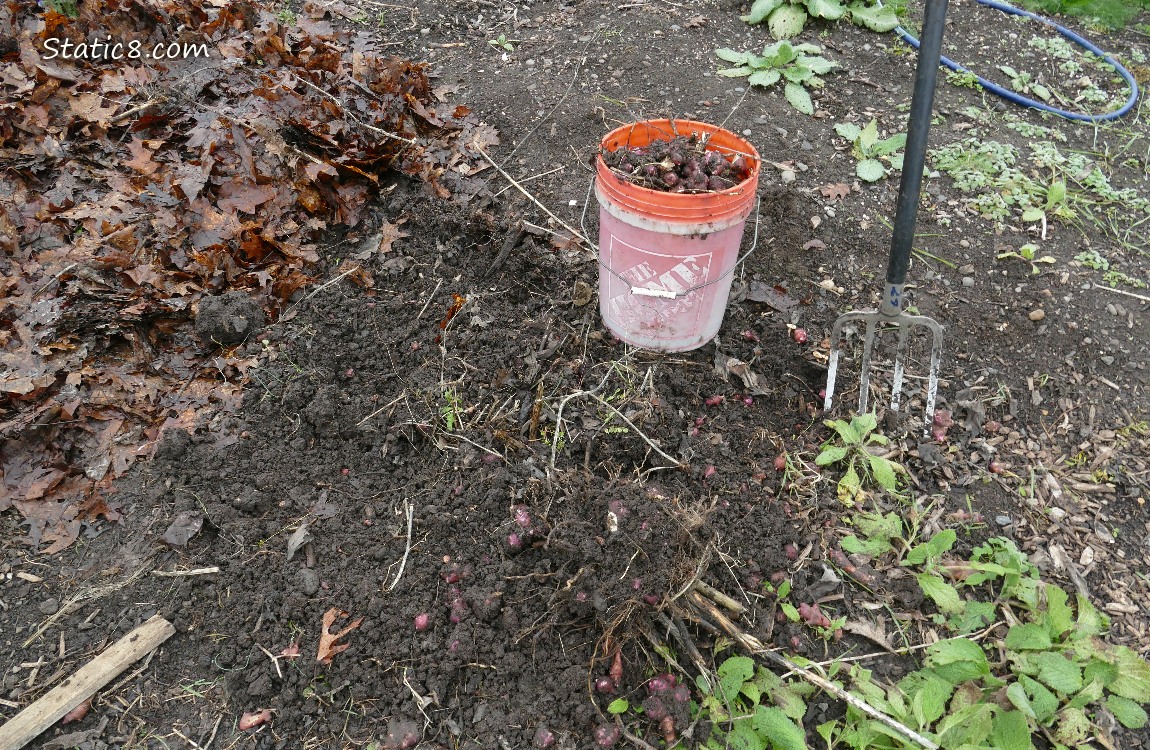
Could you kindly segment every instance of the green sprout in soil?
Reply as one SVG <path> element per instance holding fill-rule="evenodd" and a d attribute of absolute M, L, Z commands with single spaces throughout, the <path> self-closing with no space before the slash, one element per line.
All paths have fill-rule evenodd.
<path fill-rule="evenodd" d="M 893 494 L 899 490 L 898 472 L 901 468 L 897 463 L 871 452 L 868 446 L 889 444 L 888 438 L 876 432 L 877 418 L 872 412 L 854 417 L 849 423 L 843 420 L 828 420 L 824 423 L 835 432 L 835 436 L 824 443 L 816 461 L 817 466 L 841 465 L 846 468 L 844 474 L 837 484 L 836 493 L 841 502 L 849 506 L 862 498 L 865 486 L 876 486 Z"/>
<path fill-rule="evenodd" d="M 998 69 L 1008 76 L 1011 82 L 1011 88 L 1020 93 L 1027 95 L 1034 95 L 1047 102 L 1051 101 L 1052 95 L 1048 88 L 1032 78 L 1030 73 L 1016 70 L 1012 67 L 1007 65 L 998 65 Z"/>
<path fill-rule="evenodd" d="M 447 432 L 454 432 L 462 423 L 460 397 L 454 388 L 448 388 L 443 391 L 444 403 L 440 406 L 439 413 L 444 423 L 444 427 Z"/>
<path fill-rule="evenodd" d="M 785 79 L 784 95 L 794 109 L 808 115 L 814 115 L 814 109 L 809 90 L 824 85 L 820 76 L 839 66 L 835 63 L 815 54 L 821 52 L 820 46 L 805 43 L 794 45 L 784 40 L 764 47 L 760 56 L 750 52 L 741 52 L 725 48 L 716 50 L 716 56 L 737 66 L 719 70 L 718 75 L 729 77 L 748 77 L 749 85 L 767 88 Z"/>
<path fill-rule="evenodd" d="M 1076 255 L 1075 260 L 1083 266 L 1092 270 L 1103 271 L 1103 280 L 1112 287 L 1116 288 L 1123 285 L 1135 288 L 1144 289 L 1148 287 L 1147 283 L 1120 270 L 1111 268 L 1110 261 L 1095 250 L 1088 250 Z"/>
<path fill-rule="evenodd" d="M 898 133 L 890 137 L 879 139 L 877 121 L 873 118 L 863 129 L 852 123 L 840 123 L 835 126 L 836 132 L 852 143 L 851 153 L 857 161 L 856 174 L 859 178 L 867 182 L 875 182 L 888 175 L 889 171 L 880 160 L 889 161 L 892 169 L 902 170 L 903 154 L 899 151 L 905 147 L 907 133 Z"/>
<path fill-rule="evenodd" d="M 1036 255 L 1039 249 L 1038 246 L 1032 243 L 1023 244 L 1017 251 L 1007 251 L 996 255 L 996 258 L 1000 260 L 1010 258 L 1015 258 L 1029 263 L 1032 275 L 1037 275 L 1042 271 L 1037 264 L 1053 264 L 1057 261 L 1050 255 L 1040 256 Z"/>
<path fill-rule="evenodd" d="M 777 39 L 790 39 L 800 34 L 809 18 L 820 18 L 832 21 L 848 16 L 852 22 L 877 32 L 887 32 L 893 30 L 899 23 L 894 7 L 864 0 L 856 0 L 848 5 L 838 0 L 755 0 L 748 14 L 740 17 L 745 23 L 758 24 L 765 21 L 772 36 Z"/>
<path fill-rule="evenodd" d="M 501 33 L 496 39 L 488 40 L 488 44 L 497 49 L 503 50 L 507 52 L 514 52 L 515 48 L 514 44 L 518 42 L 518 40 L 511 40 Z"/>
<path fill-rule="evenodd" d="M 979 83 L 977 74 L 970 71 L 963 72 L 953 71 L 948 71 L 946 75 L 946 81 L 951 84 L 956 86 L 974 89 L 982 88 Z"/>

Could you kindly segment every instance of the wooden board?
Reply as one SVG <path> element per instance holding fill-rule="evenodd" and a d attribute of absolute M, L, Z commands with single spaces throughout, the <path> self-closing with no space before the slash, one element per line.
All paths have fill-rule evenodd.
<path fill-rule="evenodd" d="M 174 634 L 175 627 L 161 616 L 156 615 L 126 635 L 71 676 L 27 707 L 0 728 L 0 750 L 18 750 L 45 731 L 66 714 L 107 684 L 135 662 L 152 651 Z"/>

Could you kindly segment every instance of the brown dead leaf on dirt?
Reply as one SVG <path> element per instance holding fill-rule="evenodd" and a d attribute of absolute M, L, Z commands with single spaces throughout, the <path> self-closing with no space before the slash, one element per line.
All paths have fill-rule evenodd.
<path fill-rule="evenodd" d="M 378 250 L 379 255 L 390 253 L 393 249 L 393 245 L 396 241 L 411 236 L 407 233 L 400 231 L 399 227 L 407 221 L 407 216 L 401 216 L 393 223 L 383 220 L 380 228 L 381 234 L 381 238 Z"/>
<path fill-rule="evenodd" d="M 818 188 L 822 195 L 830 200 L 835 201 L 845 198 L 850 192 L 850 186 L 844 183 L 829 183 Z"/>
<path fill-rule="evenodd" d="M 867 639 L 894 655 L 898 653 L 891 644 L 888 636 L 881 622 L 870 622 L 859 620 L 848 620 L 843 626 L 843 630 Z"/>
<path fill-rule="evenodd" d="M 758 373 L 754 372 L 746 362 L 733 357 L 729 357 L 717 352 L 715 357 L 716 373 L 725 380 L 729 374 L 736 375 L 742 382 L 748 393 L 752 395 L 765 395 L 769 393 L 764 384 L 764 379 Z"/>
<path fill-rule="evenodd" d="M 247 291 L 273 321 L 295 292 L 313 282 L 318 246 L 336 226 L 357 227 L 369 214 L 389 171 L 424 180 L 440 195 L 462 203 L 489 196 L 478 150 L 498 143 L 498 134 L 463 107 L 435 101 L 423 64 L 383 55 L 363 39 L 335 28 L 322 7 L 309 5 L 295 24 L 284 25 L 269 6 L 203 0 L 84 0 L 75 19 L 43 10 L 36 3 L 12 3 L 0 10 L 14 50 L 0 76 L 0 96 L 6 107 L 0 128 L 0 159 L 17 166 L 0 174 L 0 509 L 17 508 L 29 525 L 27 544 L 59 552 L 96 518 L 117 518 L 118 508 L 101 498 L 134 461 L 151 455 L 167 429 L 196 429 L 208 416 L 237 408 L 252 353 L 208 366 L 218 351 L 189 344 L 188 326 L 202 298 L 232 290 Z M 66 64 L 44 60 L 48 41 L 139 40 L 147 45 L 198 42 L 213 50 L 212 60 L 169 61 L 161 66 L 107 58 Z M 353 282 L 371 288 L 372 273 L 362 266 L 348 274 Z M 405 235 L 394 223 L 381 251 Z"/>
<path fill-rule="evenodd" d="M 339 645 L 338 641 L 361 624 L 364 618 L 360 617 L 352 622 L 342 630 L 333 634 L 330 629 L 337 619 L 350 616 L 348 612 L 335 608 L 331 608 L 324 614 L 322 632 L 319 643 L 317 658 L 317 663 L 330 664 L 334 656 L 348 649 L 350 644 L 345 643 Z"/>

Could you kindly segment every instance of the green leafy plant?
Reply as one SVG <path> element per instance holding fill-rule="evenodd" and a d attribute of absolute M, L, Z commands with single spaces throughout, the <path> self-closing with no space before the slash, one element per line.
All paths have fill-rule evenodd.
<path fill-rule="evenodd" d="M 983 217 L 1002 224 L 1015 215 L 1015 210 L 1023 214 L 1037 208 L 1040 214 L 1027 213 L 1034 220 L 1040 220 L 1048 207 L 1063 209 L 1067 199 L 1065 182 L 1044 186 L 1018 167 L 1019 154 L 1017 149 L 1009 144 L 975 138 L 968 139 L 936 149 L 931 154 L 931 160 L 936 168 L 952 177 L 958 191 L 970 194 L 969 206 Z"/>
<path fill-rule="evenodd" d="M 947 82 L 956 86 L 976 89 L 981 87 L 979 83 L 977 74 L 970 71 L 961 72 L 955 71 L 948 71 L 946 75 Z"/>
<path fill-rule="evenodd" d="M 821 76 L 836 68 L 838 64 L 817 55 L 822 49 L 816 45 L 804 44 L 792 45 L 789 41 L 782 40 L 764 47 L 760 56 L 750 52 L 741 52 L 725 48 L 716 50 L 715 55 L 737 67 L 718 70 L 718 75 L 729 77 L 748 77 L 749 85 L 767 88 L 785 80 L 784 95 L 793 108 L 805 114 L 814 115 L 814 107 L 808 89 L 821 87 L 823 83 Z"/>
<path fill-rule="evenodd" d="M 745 656 L 731 656 L 717 668 L 717 680 L 709 681 L 700 677 L 696 683 L 702 697 L 697 712 L 710 721 L 713 730 L 702 746 L 708 750 L 725 750 L 730 747 L 751 750 L 806 750 L 805 734 L 799 723 L 806 712 L 805 696 L 811 695 L 812 687 L 801 683 L 786 683 L 774 673 Z"/>
<path fill-rule="evenodd" d="M 1011 81 L 1011 87 L 1016 91 L 1028 95 L 1032 94 L 1047 102 L 1053 97 L 1048 88 L 1034 80 L 1030 74 L 1024 71 L 1018 71 L 1007 65 L 998 65 L 998 69 L 1008 76 Z"/>
<path fill-rule="evenodd" d="M 833 438 L 824 443 L 815 461 L 819 467 L 840 464 L 845 467 L 845 473 L 836 485 L 837 496 L 844 504 L 851 505 L 860 499 L 866 486 L 877 486 L 891 493 L 897 492 L 899 488 L 898 472 L 902 469 L 897 463 L 871 452 L 868 446 L 889 444 L 889 440 L 884 436 L 875 432 L 878 418 L 872 413 L 855 416 L 850 422 L 839 420 L 828 420 L 824 423 L 836 433 L 837 441 Z"/>
<path fill-rule="evenodd" d="M 1034 750 L 1033 737 L 1042 734 L 1051 748 L 1061 750 L 1084 745 L 1109 715 L 1127 728 L 1140 729 L 1148 723 L 1142 704 L 1150 703 L 1150 665 L 1129 648 L 1107 644 L 1101 638 L 1108 625 L 1106 616 L 1079 594 L 1073 602 L 1064 590 L 1040 580 L 1038 571 L 1010 539 L 994 538 L 974 549 L 968 561 L 945 564 L 944 559 L 956 540 L 953 530 L 944 530 L 905 553 L 901 565 L 921 568 L 917 580 L 941 612 L 934 620 L 956 635 L 927 646 L 923 667 L 886 687 L 876 684 L 870 672 L 855 665 L 847 673 L 852 694 L 945 748 L 977 748 L 995 750 Z M 844 719 L 820 725 L 817 730 L 830 746 L 869 750 L 918 747 L 850 705 Z M 1000 638 L 985 644 L 969 634 L 995 620 L 1001 607 L 1009 624 Z M 964 598 L 962 591 L 981 589 L 984 594 L 974 599 Z"/>
<path fill-rule="evenodd" d="M 513 45 L 519 41 L 509 39 L 502 33 L 495 39 L 488 40 L 488 44 L 497 49 L 503 50 L 507 52 L 515 52 L 515 46 Z"/>
<path fill-rule="evenodd" d="M 897 15 L 891 5 L 883 5 L 865 0 L 856 0 L 848 5 L 839 0 L 755 0 L 748 14 L 739 18 L 745 22 L 751 24 L 767 23 L 770 33 L 777 39 L 788 39 L 798 35 L 803 29 L 809 18 L 820 18 L 832 21 L 847 17 L 854 23 L 877 32 L 889 32 L 898 25 Z"/>
<path fill-rule="evenodd" d="M 456 428 L 462 424 L 460 402 L 460 398 L 454 388 L 445 389 L 443 394 L 445 403 L 440 406 L 439 412 L 447 432 L 454 432 Z"/>
<path fill-rule="evenodd" d="M 1143 289 L 1148 287 L 1147 283 L 1117 269 L 1112 269 L 1109 260 L 1095 250 L 1088 250 L 1075 255 L 1075 260 L 1085 267 L 1094 270 L 1103 271 L 1103 280 L 1111 286 L 1116 287 L 1123 285 Z"/>
<path fill-rule="evenodd" d="M 1103 273 L 1103 280 L 1113 288 L 1123 285 L 1141 289 L 1149 288 L 1147 282 L 1131 276 L 1123 271 L 1113 269 Z"/>
<path fill-rule="evenodd" d="M 1032 275 L 1037 275 L 1042 271 L 1037 264 L 1052 264 L 1056 263 L 1056 259 L 1050 255 L 1040 256 L 1037 254 L 1039 250 L 1038 246 L 1032 243 L 1023 244 L 1017 251 L 1007 251 L 996 255 L 997 259 L 1015 258 L 1026 262 L 1030 264 Z"/>
<path fill-rule="evenodd" d="M 889 173 L 881 160 L 886 160 L 890 162 L 892 169 L 902 170 L 903 154 L 898 151 L 905 147 L 907 134 L 902 132 L 886 138 L 879 139 L 877 120 L 873 119 L 863 129 L 853 123 L 839 123 L 834 127 L 837 133 L 851 142 L 851 153 L 857 161 L 856 174 L 860 179 L 869 182 L 879 181 Z"/>

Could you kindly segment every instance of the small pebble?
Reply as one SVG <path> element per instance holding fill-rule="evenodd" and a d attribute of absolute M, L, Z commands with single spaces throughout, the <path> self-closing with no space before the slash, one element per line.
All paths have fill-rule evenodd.
<path fill-rule="evenodd" d="M 814 146 L 810 141 L 804 140 L 801 144 L 801 149 L 805 151 L 809 151 L 814 150 Z"/>
<path fill-rule="evenodd" d="M 967 250 L 971 245 L 971 244 L 968 240 L 964 239 L 963 239 L 959 241 L 960 248 L 961 247 Z"/>
<path fill-rule="evenodd" d="M 794 172 L 790 170 L 784 170 L 781 174 L 781 178 L 784 184 L 788 184 L 794 182 L 796 176 Z"/>
<path fill-rule="evenodd" d="M 1066 517 L 1067 513 L 1066 511 L 1056 506 L 1048 507 L 1047 513 L 1052 520 L 1059 521 Z"/>
<path fill-rule="evenodd" d="M 975 268 L 973 264 L 967 264 L 962 266 L 958 269 L 959 273 L 966 275 L 974 274 Z"/>
<path fill-rule="evenodd" d="M 1115 357 L 1108 355 L 1104 355 L 1099 359 L 1105 364 L 1109 366 L 1113 364 L 1115 360 Z"/>
<path fill-rule="evenodd" d="M 751 136 L 753 131 L 749 129 L 745 129 L 741 132 L 744 136 L 749 137 Z"/>
<path fill-rule="evenodd" d="M 58 612 L 59 608 L 58 600 L 54 597 L 42 601 L 38 608 L 41 613 L 45 615 L 52 615 Z"/>
<path fill-rule="evenodd" d="M 996 524 L 1002 527 L 1009 526 L 1012 522 L 1011 516 L 1005 515 L 996 515 L 995 520 Z"/>
<path fill-rule="evenodd" d="M 1045 316 L 1045 313 L 1043 309 L 1039 308 L 1031 311 L 1028 316 L 1030 320 L 1037 322 L 1043 320 Z"/>
<path fill-rule="evenodd" d="M 305 596 L 313 596 L 320 590 L 320 582 L 318 574 L 313 570 L 309 568 L 302 568 L 297 575 L 297 583 L 300 590 Z"/>
<path fill-rule="evenodd" d="M 962 279 L 962 285 L 965 287 L 974 287 L 974 277 L 967 276 Z"/>

